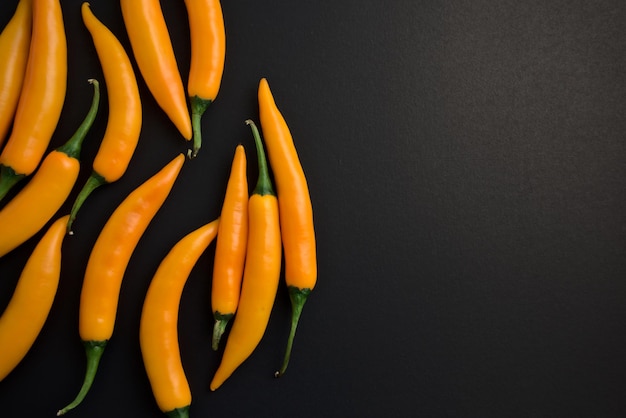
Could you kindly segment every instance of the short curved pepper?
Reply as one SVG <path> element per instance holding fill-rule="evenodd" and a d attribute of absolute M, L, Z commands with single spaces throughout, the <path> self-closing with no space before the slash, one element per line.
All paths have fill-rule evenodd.
<path fill-rule="evenodd" d="M 143 306 L 140 323 L 140 345 L 144 364 L 158 407 L 169 417 L 188 417 L 188 410 L 191 403 L 191 391 L 185 375 L 180 356 L 177 331 L 179 306 L 184 286 L 191 271 L 199 258 L 216 236 L 218 229 L 219 220 L 215 220 L 191 232 L 175 244 L 160 264 L 150 283 Z"/>
<path fill-rule="evenodd" d="M 43 236 L 31 254 L 22 272 L 11 300 L 0 318 L 0 345 L 2 352 L 0 359 L 0 382 L 4 379 L 23 359 L 34 343 L 46 321 L 53 303 L 59 282 L 61 266 L 61 252 L 68 215 L 61 217 L 54 222 Z"/>
<path fill-rule="evenodd" d="M 120 42 L 115 36 L 103 23 L 98 20 L 91 10 L 89 3 L 85 2 L 81 8 L 83 21 L 91 36 L 103 70 L 107 90 L 109 109 L 108 121 L 105 133 L 93 162 L 93 170 L 77 197 L 72 207 L 67 231 L 71 231 L 72 225 L 82 205 L 90 194 L 98 187 L 114 182 L 120 179 L 126 171 L 132 157 L 137 146 L 142 125 L 142 107 L 136 78 L 129 58 Z"/>
<path fill-rule="evenodd" d="M 159 0 L 121 0 L 122 15 L 136 62 L 148 88 L 158 104 L 174 124 L 186 140 L 192 140 L 192 132 L 191 121 L 186 99 L 184 88 L 166 23 L 163 16 Z"/>

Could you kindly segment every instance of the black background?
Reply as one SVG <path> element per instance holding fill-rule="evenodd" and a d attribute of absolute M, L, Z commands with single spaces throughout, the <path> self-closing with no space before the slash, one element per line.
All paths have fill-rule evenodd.
<path fill-rule="evenodd" d="M 309 184 L 315 215 L 319 262 L 319 282 L 304 308 L 290 366 L 283 379 L 271 377 L 282 356 L 288 329 L 289 301 L 282 283 L 267 331 L 256 352 L 214 393 L 207 388 L 222 354 L 210 351 L 210 287 L 214 245 L 202 256 L 189 279 L 182 298 L 179 327 L 182 357 L 193 394 L 191 417 L 626 417 L 626 196 L 626 3 L 621 1 L 337 0 L 332 2 L 243 0 L 222 2 L 227 34 L 227 56 L 221 91 L 203 119 L 204 145 L 197 159 L 187 162 L 170 196 L 143 237 L 130 262 L 123 282 L 115 332 L 104 354 L 96 380 L 84 403 L 68 417 L 160 417 L 142 363 L 137 334 L 143 296 L 160 260 L 180 237 L 218 216 L 235 145 L 242 142 L 248 151 L 251 185 L 257 175 L 252 138 L 244 119 L 258 120 L 256 90 L 260 77 L 267 77 L 278 104 L 290 126 Z M 75 223 L 75 234 L 64 241 L 62 275 L 55 303 L 43 331 L 24 360 L 0 385 L 0 416 L 49 417 L 73 398 L 82 381 L 85 359 L 76 326 L 81 282 L 89 252 L 108 216 L 127 194 L 188 146 L 153 101 L 137 72 L 145 115 L 141 139 L 128 171 L 122 180 L 93 193 Z M 62 0 L 70 56 L 66 104 L 50 147 L 62 144 L 80 123 L 92 96 L 87 78 L 103 78 L 93 45 L 80 17 L 80 0 Z M 183 80 L 187 77 L 190 50 L 184 2 L 162 1 Z M 40 234 L 0 260 L 0 308 L 7 305 L 19 274 Z M 104 93 L 100 112 L 84 147 L 81 177 L 64 213 L 87 176 L 106 125 L 107 105 Z M 91 0 L 92 10 L 131 52 L 117 1 Z M 0 5 L 0 23 L 6 24 L 18 1 L 8 0 Z"/>

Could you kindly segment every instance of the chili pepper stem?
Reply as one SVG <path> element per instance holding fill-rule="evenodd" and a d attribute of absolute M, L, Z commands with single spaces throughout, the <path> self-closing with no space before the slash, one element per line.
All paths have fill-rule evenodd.
<path fill-rule="evenodd" d="M 97 188 L 103 185 L 108 183 L 103 176 L 94 171 L 87 180 L 85 184 L 79 193 L 73 205 L 71 210 L 70 215 L 67 226 L 67 232 L 69 235 L 73 235 L 73 232 L 71 228 L 74 221 L 76 217 L 78 212 L 89 195 Z"/>
<path fill-rule="evenodd" d="M 166 412 L 165 415 L 170 418 L 188 418 L 189 416 L 189 406 L 186 406 L 181 408 L 177 408 L 171 411 Z"/>
<path fill-rule="evenodd" d="M 193 140 L 193 150 L 190 156 L 190 158 L 196 157 L 201 147 L 202 139 L 201 124 L 201 120 L 202 116 L 205 112 L 208 107 L 213 101 L 209 99 L 203 99 L 197 96 L 190 97 L 191 113 L 192 120 Z"/>
<path fill-rule="evenodd" d="M 229 321 L 235 314 L 222 314 L 216 311 L 214 315 L 215 320 L 213 329 L 212 340 L 212 350 L 217 351 L 219 347 L 219 343 L 221 338 L 225 331 L 225 329 Z"/>
<path fill-rule="evenodd" d="M 99 82 L 95 79 L 89 79 L 88 82 L 94 86 L 94 92 L 91 106 L 86 116 L 76 131 L 65 144 L 56 149 L 57 151 L 65 153 L 72 158 L 79 159 L 80 154 L 83 141 L 91 127 L 97 115 L 100 97 Z"/>
<path fill-rule="evenodd" d="M 26 177 L 26 174 L 20 174 L 16 173 L 14 169 L 9 166 L 6 166 L 0 163 L 0 201 L 6 196 L 13 186 Z"/>
<path fill-rule="evenodd" d="M 266 195 L 271 195 L 275 196 L 276 194 L 273 188 L 269 173 L 269 168 L 259 131 L 255 124 L 252 120 L 249 119 L 244 122 L 251 127 L 255 143 L 258 159 L 258 166 L 259 176 L 253 194 Z"/>
<path fill-rule="evenodd" d="M 61 416 L 78 406 L 86 396 L 91 387 L 97 371 L 99 363 L 107 343 L 107 340 L 101 341 L 85 341 L 84 343 L 87 360 L 87 365 L 83 384 L 77 396 L 72 402 L 62 409 L 57 412 L 57 416 Z"/>
<path fill-rule="evenodd" d="M 291 323 L 290 331 L 282 366 L 274 375 L 277 378 L 282 376 L 286 371 L 289 362 L 298 323 L 304 305 L 311 291 L 309 288 L 301 289 L 294 286 L 289 286 L 288 290 L 292 306 Z"/>

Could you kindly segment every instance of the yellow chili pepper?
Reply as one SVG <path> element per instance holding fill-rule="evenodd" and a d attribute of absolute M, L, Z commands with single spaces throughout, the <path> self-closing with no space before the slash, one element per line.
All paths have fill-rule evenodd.
<path fill-rule="evenodd" d="M 58 0 L 37 0 L 33 4 L 32 34 L 27 65 L 23 85 L 15 115 L 12 132 L 0 156 L 0 201 L 15 184 L 35 171 L 48 146 L 59 119 L 65 99 L 67 79 L 67 46 L 62 11 Z"/>
<path fill-rule="evenodd" d="M 44 325 L 48 316 L 56 294 L 61 270 L 61 250 L 68 216 L 63 216 L 54 222 L 43 236 L 31 254 L 22 272 L 12 298 L 0 318 L 0 347 L 2 347 L 2 356 L 0 356 L 0 382 L 4 379 L 21 361 L 31 348 Z"/>
<path fill-rule="evenodd" d="M 98 110 L 99 96 L 99 83 L 95 80 L 88 80 L 93 84 L 94 92 L 91 107 L 87 115 L 75 133 L 65 144 L 48 154 L 33 177 L 19 193 L 12 198 L 0 212 L 0 258 L 16 248 L 37 233 L 55 214 L 67 199 L 72 190 L 79 175 L 80 165 L 79 159 L 82 143 L 92 125 Z"/>
<path fill-rule="evenodd" d="M 70 231 L 77 214 L 85 200 L 97 187 L 119 180 L 125 172 L 137 146 L 142 124 L 142 110 L 139 92 L 135 75 L 129 58 L 120 42 L 110 30 L 96 18 L 90 8 L 89 3 L 85 2 L 81 8 L 83 21 L 91 35 L 102 67 L 107 87 L 109 110 L 107 127 L 99 149 L 93 162 L 93 171 L 78 195 L 71 210 L 68 231 Z"/>
<path fill-rule="evenodd" d="M 0 148 L 4 142 L 11 126 L 19 98 L 24 78 L 31 36 L 32 22 L 32 0 L 20 0 L 13 16 L 0 35 Z"/>
<path fill-rule="evenodd" d="M 250 356 L 264 335 L 274 303 L 280 276 L 282 254 L 279 221 L 278 204 L 272 185 L 262 143 L 257 129 L 252 121 L 247 121 L 253 131 L 258 156 L 259 174 L 257 183 L 249 201 L 249 231 L 247 243 L 247 250 L 239 306 L 231 329 L 229 333 L 221 362 L 210 384 L 210 389 L 214 391 Z"/>
<path fill-rule="evenodd" d="M 215 220 L 191 232 L 175 244 L 159 266 L 149 286 L 143 306 L 140 323 L 140 345 L 144 364 L 158 407 L 170 417 L 188 417 L 188 410 L 191 403 L 191 391 L 182 365 L 179 348 L 177 326 L 180 301 L 186 281 L 198 259 L 217 235 L 219 221 Z"/>
<path fill-rule="evenodd" d="M 180 154 L 158 172 L 129 194 L 113 213 L 105 225 L 94 245 L 87 265 L 80 300 L 79 325 L 79 333 L 86 349 L 87 365 L 84 382 L 75 400 L 56 414 L 62 415 L 80 404 L 88 392 L 93 382 L 102 353 L 113 332 L 122 280 L 130 258 L 142 235 L 155 215 L 166 199 L 185 161 L 185 156 Z"/>
<path fill-rule="evenodd" d="M 213 350 L 218 350 L 219 342 L 227 324 L 234 315 L 238 305 L 245 258 L 248 229 L 248 197 L 247 166 L 245 151 L 243 145 L 237 145 L 226 190 L 224 202 L 221 210 L 219 231 L 215 251 L 211 298 L 213 314 L 215 321 L 213 330 L 212 345 Z"/>
<path fill-rule="evenodd" d="M 280 376 L 284 373 L 288 365 L 297 326 L 303 306 L 316 283 L 317 275 L 316 249 L 312 206 L 306 179 L 294 145 L 292 136 L 284 118 L 277 107 L 267 81 L 264 77 L 260 82 L 258 93 L 259 111 L 262 131 L 265 139 L 269 158 L 276 184 L 280 211 L 280 223 L 285 259 L 285 278 L 292 306 L 291 327 L 283 363 L 280 369 L 275 375 Z"/>
<path fill-rule="evenodd" d="M 191 56 L 190 69 L 187 89 L 190 102 L 193 131 L 193 151 L 192 156 L 196 156 L 201 146 L 201 118 L 208 107 L 215 99 L 220 87 L 224 67 L 226 46 L 224 21 L 220 0 L 184 0 L 187 8 L 191 39 Z"/>
<path fill-rule="evenodd" d="M 123 18 L 136 62 L 148 88 L 158 104 L 168 116 L 186 140 L 191 140 L 192 136 L 191 122 L 184 89 L 166 23 L 163 16 L 159 0 L 120 0 Z"/>

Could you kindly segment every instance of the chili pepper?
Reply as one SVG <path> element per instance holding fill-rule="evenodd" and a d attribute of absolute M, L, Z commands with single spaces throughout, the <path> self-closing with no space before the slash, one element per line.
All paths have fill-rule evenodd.
<path fill-rule="evenodd" d="M 31 348 L 44 325 L 54 300 L 58 285 L 61 267 L 61 252 L 62 244 L 65 234 L 65 225 L 68 219 L 67 215 L 55 221 L 43 236 L 31 254 L 21 274 L 14 292 L 8 305 L 0 318 L 0 347 L 2 347 L 2 356 L 0 356 L 0 382 L 4 379 L 21 361 Z"/>
<path fill-rule="evenodd" d="M 266 329 L 275 299 L 279 281 L 282 257 L 278 205 L 270 177 L 262 142 L 258 131 L 253 121 L 247 120 L 253 131 L 258 158 L 259 174 L 257 183 L 249 201 L 249 231 L 247 243 L 247 250 L 239 306 L 228 337 L 221 362 L 210 384 L 210 389 L 214 391 L 250 356 L 261 340 Z"/>
<path fill-rule="evenodd" d="M 192 136 L 191 122 L 182 81 L 178 68 L 167 26 L 163 16 L 159 0 L 120 0 L 123 18 L 136 62 L 148 88 L 158 104 L 168 116 L 186 140 L 191 140 Z"/>
<path fill-rule="evenodd" d="M 280 211 L 280 223 L 285 259 L 285 278 L 292 307 L 290 332 L 282 367 L 274 374 L 278 377 L 285 373 L 290 357 L 296 330 L 303 306 L 316 283 L 317 275 L 316 249 L 312 206 L 305 175 L 298 157 L 292 136 L 284 118 L 276 105 L 267 80 L 262 78 L 259 85 L 258 96 L 261 127 L 266 143 L 269 158 L 276 184 Z"/>
<path fill-rule="evenodd" d="M 142 108 L 136 78 L 129 58 L 120 42 L 110 30 L 94 16 L 88 2 L 83 2 L 81 9 L 83 21 L 91 35 L 102 67 L 107 87 L 109 110 L 107 127 L 99 149 L 93 161 L 93 171 L 78 195 L 72 207 L 68 224 L 68 231 L 70 231 L 77 214 L 87 197 L 98 187 L 119 180 L 125 172 L 137 146 L 142 124 Z"/>
<path fill-rule="evenodd" d="M 37 233 L 55 214 L 59 210 L 70 194 L 78 177 L 80 169 L 80 155 L 82 143 L 92 125 L 97 113 L 100 95 L 98 80 L 88 80 L 94 86 L 94 93 L 92 102 L 89 112 L 73 136 L 63 145 L 48 154 L 33 177 L 19 193 L 14 196 L 0 212 L 0 258 L 16 248 Z"/>
<path fill-rule="evenodd" d="M 0 147 L 2 146 L 11 126 L 19 98 L 24 78 L 31 36 L 32 20 L 32 0 L 20 0 L 12 18 L 4 28 L 0 36 Z"/>
<path fill-rule="evenodd" d="M 0 201 L 14 185 L 35 171 L 47 148 L 58 122 L 65 99 L 67 78 L 67 47 L 61 7 L 58 0 L 38 0 L 33 3 L 32 35 L 24 81 L 15 115 L 12 132 L 0 156 Z"/>
<path fill-rule="evenodd" d="M 179 307 L 183 289 L 190 273 L 199 258 L 217 234 L 219 221 L 215 220 L 191 232 L 175 244 L 159 266 L 149 286 L 143 306 L 140 323 L 140 345 L 144 364 L 158 407 L 170 417 L 188 417 L 188 410 L 191 403 L 191 393 L 181 361 L 178 340 L 177 324 Z"/>
<path fill-rule="evenodd" d="M 243 145 L 237 145 L 227 186 L 226 193 L 220 216 L 220 223 L 215 252 L 211 298 L 213 314 L 215 321 L 213 330 L 212 345 L 213 350 L 218 350 L 219 342 L 227 324 L 234 315 L 238 305 L 245 258 L 248 229 L 248 188 L 245 151 Z"/>
<path fill-rule="evenodd" d="M 97 371 L 99 362 L 107 343 L 113 332 L 122 279 L 131 256 L 142 235 L 155 215 L 166 199 L 183 165 L 186 156 L 180 154 L 158 172 L 130 193 L 116 209 L 106 223 L 95 243 L 88 260 L 81 293 L 79 313 L 79 333 L 85 347 L 87 364 L 84 382 L 76 398 L 64 408 L 58 411 L 56 415 L 62 415 L 80 404 L 90 389 Z"/>
<path fill-rule="evenodd" d="M 224 67 L 225 55 L 225 32 L 223 15 L 220 0 L 184 0 L 187 8 L 191 39 L 191 56 L 190 69 L 187 89 L 190 102 L 193 132 L 193 158 L 197 155 L 202 143 L 201 126 L 201 118 L 208 107 L 215 99 L 219 91 Z"/>

